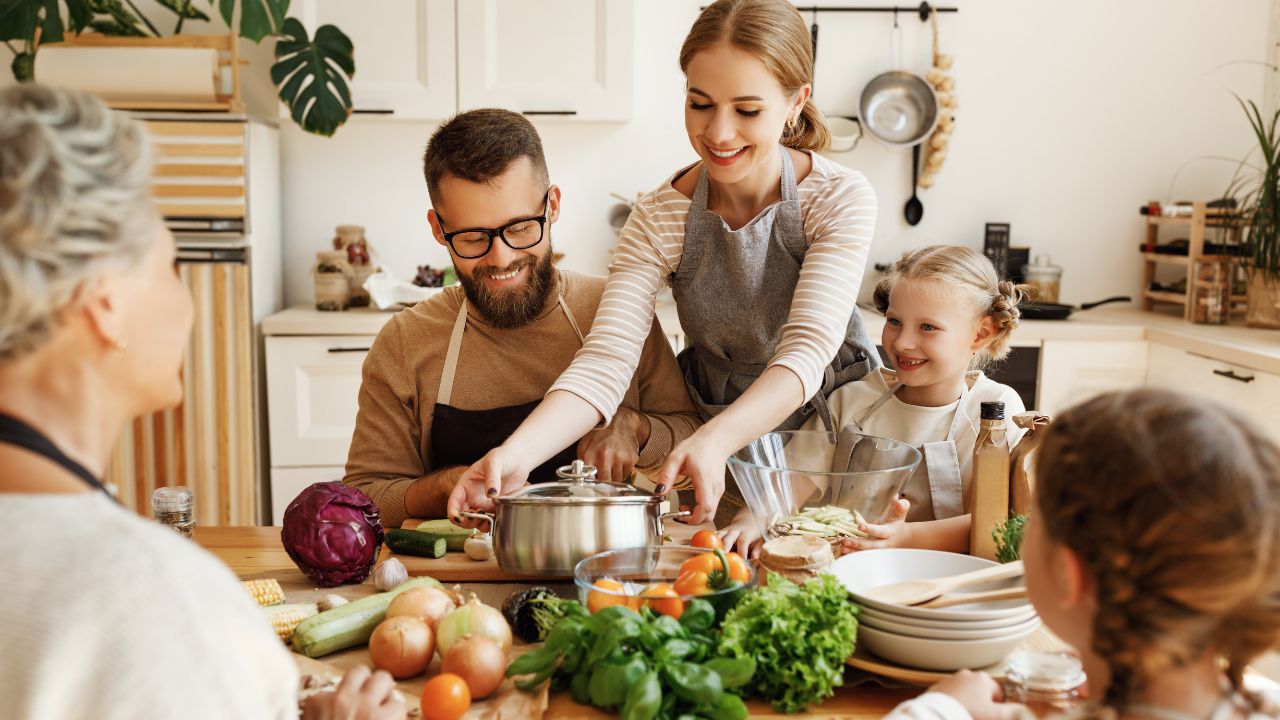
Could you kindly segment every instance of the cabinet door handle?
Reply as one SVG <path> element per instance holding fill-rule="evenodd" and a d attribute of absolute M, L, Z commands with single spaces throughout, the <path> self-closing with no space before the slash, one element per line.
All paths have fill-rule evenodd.
<path fill-rule="evenodd" d="M 523 110 L 522 114 L 530 116 L 570 116 L 578 114 L 576 110 Z"/>
<path fill-rule="evenodd" d="M 367 347 L 332 347 L 327 349 L 328 353 L 344 353 L 367 352 L 372 348 Z"/>
<path fill-rule="evenodd" d="M 1248 383 L 1254 381 L 1255 376 L 1245 376 L 1237 375 L 1233 370 L 1218 370 L 1216 369 L 1211 372 L 1217 375 L 1231 379 L 1239 382 Z"/>
<path fill-rule="evenodd" d="M 394 115 L 395 111 L 394 109 L 371 108 L 355 108 L 352 110 L 353 114 L 378 115 Z"/>

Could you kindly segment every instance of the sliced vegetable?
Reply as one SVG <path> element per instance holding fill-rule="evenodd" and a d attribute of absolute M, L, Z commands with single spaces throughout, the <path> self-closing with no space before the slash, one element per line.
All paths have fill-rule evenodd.
<path fill-rule="evenodd" d="M 398 554 L 437 558 L 443 557 L 447 549 L 447 538 L 414 530 L 400 529 L 392 529 L 387 531 L 385 540 L 387 547 Z"/>
<path fill-rule="evenodd" d="M 318 611 L 316 604 L 312 603 L 300 603 L 296 604 L 279 604 L 262 608 L 278 637 L 284 642 L 288 642 L 297 626 L 306 619 L 316 615 Z"/>
<path fill-rule="evenodd" d="M 263 606 L 277 605 L 283 603 L 285 599 L 283 590 L 277 580 L 272 578 L 242 581 L 242 584 L 258 605 Z"/>
<path fill-rule="evenodd" d="M 409 580 L 391 591 L 363 597 L 336 608 L 318 614 L 302 621 L 295 630 L 292 637 L 292 650 L 312 658 L 324 656 L 340 650 L 367 642 L 373 631 L 384 618 L 389 604 L 398 594 L 415 587 L 439 586 L 439 582 L 429 577 L 418 577 Z"/>
<path fill-rule="evenodd" d="M 463 551 L 466 539 L 478 533 L 476 528 L 462 528 L 453 524 L 449 519 L 437 519 L 426 521 L 418 525 L 416 530 L 446 539 L 448 551 Z"/>
<path fill-rule="evenodd" d="M 859 538 L 864 539 L 868 537 L 859 527 L 865 524 L 865 519 L 857 511 L 830 505 L 816 508 L 808 508 L 787 517 L 776 515 L 770 525 L 770 532 L 774 535 L 810 535 L 822 537 L 834 544 L 845 538 Z"/>

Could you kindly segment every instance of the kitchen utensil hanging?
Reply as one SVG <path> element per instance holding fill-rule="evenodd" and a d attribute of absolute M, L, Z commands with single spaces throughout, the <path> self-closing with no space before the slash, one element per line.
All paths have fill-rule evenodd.
<path fill-rule="evenodd" d="M 892 147 L 912 147 L 912 196 L 904 207 L 904 217 L 910 225 L 918 224 L 923 215 L 923 207 L 915 192 L 916 178 L 919 162 L 919 146 L 936 127 L 938 114 L 938 100 L 933 88 L 921 77 L 901 70 L 895 69 L 877 76 L 870 81 L 860 96 L 859 111 L 863 127 L 872 136 Z M 891 61 L 895 68 L 901 68 L 901 31 L 895 12 L 893 33 L 891 37 Z"/>

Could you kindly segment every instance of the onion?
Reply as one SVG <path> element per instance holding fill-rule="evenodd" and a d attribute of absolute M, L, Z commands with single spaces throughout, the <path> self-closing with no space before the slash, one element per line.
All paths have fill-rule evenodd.
<path fill-rule="evenodd" d="M 467 635 L 456 641 L 442 657 L 442 672 L 457 674 L 465 680 L 473 698 L 483 698 L 494 692 L 502 683 L 505 676 L 506 662 L 506 654 L 498 644 L 489 638 Z"/>
<path fill-rule="evenodd" d="M 418 587 L 402 592 L 393 599 L 387 609 L 386 617 L 410 616 L 423 620 L 434 632 L 443 618 L 456 607 L 452 598 L 444 591 L 435 587 Z"/>
<path fill-rule="evenodd" d="M 512 633 L 510 627 L 499 610 L 483 604 L 473 594 L 470 599 L 460 607 L 448 614 L 439 624 L 437 637 L 439 650 L 442 656 L 463 636 L 470 635 L 492 639 L 505 654 L 510 651 L 512 644 Z"/>
<path fill-rule="evenodd" d="M 395 678 L 405 678 L 417 675 L 425 671 L 431 660 L 435 649 L 435 644 L 431 628 L 423 621 L 414 617 L 399 616 L 385 619 L 374 629 L 369 642 L 369 653 L 374 666 L 387 671 Z"/>

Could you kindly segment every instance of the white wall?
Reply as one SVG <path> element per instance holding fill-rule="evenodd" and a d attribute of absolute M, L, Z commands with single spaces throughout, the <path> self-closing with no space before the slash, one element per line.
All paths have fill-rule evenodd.
<path fill-rule="evenodd" d="M 879 193 L 880 216 L 871 259 L 885 262 L 912 247 L 939 241 L 981 246 L 984 221 L 1011 222 L 1013 243 L 1048 253 L 1065 268 L 1062 298 L 1077 303 L 1116 293 L 1139 293 L 1141 273 L 1136 246 L 1144 231 L 1136 209 L 1149 199 L 1215 198 L 1226 186 L 1235 167 L 1203 156 L 1243 157 L 1253 145 L 1247 123 L 1230 92 L 1262 101 L 1265 74 L 1259 65 L 1228 62 L 1265 60 L 1270 3 L 1266 0 L 1212 3 L 1201 0 L 1078 0 L 1067 4 L 1019 0 L 956 0 L 960 13 L 940 16 L 941 47 L 954 57 L 960 115 L 947 162 L 932 190 L 923 191 L 924 222 L 912 229 L 900 217 L 909 192 L 909 152 L 883 148 L 868 138 L 836 160 L 865 173 Z M 424 216 L 429 206 L 420 167 L 422 148 L 434 125 L 360 117 L 329 139 L 311 137 L 289 125 L 283 135 L 286 302 L 309 302 L 312 295 L 309 267 L 337 224 L 364 223 L 383 264 L 407 279 L 417 264 L 443 265 L 448 255 L 431 239 Z M 679 46 L 701 1 L 636 2 L 636 93 L 633 118 L 626 124 L 590 124 L 538 119 L 553 180 L 564 188 L 564 213 L 553 234 L 569 268 L 603 273 L 614 237 L 606 221 L 612 192 L 628 195 L 651 188 L 693 157 L 682 127 L 682 79 L 676 63 Z M 815 96 L 828 113 L 851 114 L 865 82 L 890 66 L 890 14 L 822 14 Z M 899 17 L 906 69 L 924 72 L 930 63 L 928 26 L 910 14 Z M 822 4 L 866 4 L 860 0 L 823 0 Z"/>

